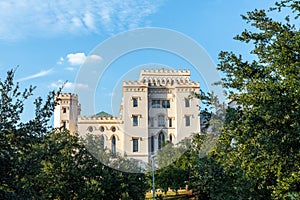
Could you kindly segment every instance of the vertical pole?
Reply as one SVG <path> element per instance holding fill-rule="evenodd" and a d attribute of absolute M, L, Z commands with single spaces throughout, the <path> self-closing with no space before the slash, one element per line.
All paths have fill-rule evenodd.
<path fill-rule="evenodd" d="M 155 168 L 154 163 L 154 156 L 152 156 L 152 192 L 153 190 L 152 195 L 153 193 L 152 199 L 155 200 L 155 184 L 154 179 L 155 181 L 154 176 L 154 166 Z"/>

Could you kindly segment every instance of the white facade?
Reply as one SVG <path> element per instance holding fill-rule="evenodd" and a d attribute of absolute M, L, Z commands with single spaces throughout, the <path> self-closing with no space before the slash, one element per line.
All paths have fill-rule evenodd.
<path fill-rule="evenodd" d="M 55 106 L 54 123 L 54 127 L 66 127 L 72 132 L 77 132 L 80 134 L 93 133 L 101 136 L 103 140 L 101 145 L 119 153 L 128 158 L 132 158 L 148 162 L 151 155 L 155 154 L 157 150 L 161 148 L 164 142 L 169 141 L 175 144 L 194 133 L 200 133 L 199 104 L 199 99 L 194 98 L 190 98 L 191 92 L 199 92 L 199 83 L 190 82 L 190 70 L 177 70 L 161 68 L 163 69 L 143 69 L 140 74 L 139 80 L 123 82 L 122 95 L 122 101 L 120 107 L 120 117 L 84 117 L 80 116 L 80 105 L 76 94 L 63 94 L 58 97 L 59 105 Z"/>

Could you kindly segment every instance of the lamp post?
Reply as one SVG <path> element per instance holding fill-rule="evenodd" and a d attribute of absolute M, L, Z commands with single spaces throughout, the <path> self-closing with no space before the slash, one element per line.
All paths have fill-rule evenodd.
<path fill-rule="evenodd" d="M 154 158 L 155 160 L 156 155 L 152 155 L 151 157 L 152 167 L 152 199 L 155 200 L 155 179 L 154 175 L 155 165 Z"/>

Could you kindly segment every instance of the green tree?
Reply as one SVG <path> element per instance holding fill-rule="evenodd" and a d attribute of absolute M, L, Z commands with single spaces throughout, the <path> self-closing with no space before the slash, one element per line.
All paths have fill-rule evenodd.
<path fill-rule="evenodd" d="M 217 161 L 218 156 L 216 154 L 216 146 L 219 140 L 219 137 L 222 131 L 226 114 L 227 106 L 219 101 L 218 97 L 213 93 L 205 93 L 200 90 L 200 93 L 193 93 L 192 96 L 201 100 L 200 114 L 201 124 L 201 133 L 195 133 L 192 138 L 192 142 L 189 150 L 184 155 L 182 159 L 186 161 L 189 171 L 189 188 L 192 189 L 195 198 L 200 199 L 222 199 L 222 198 L 232 199 L 236 196 L 233 188 L 232 190 L 234 177 L 226 173 L 221 165 Z M 228 194 L 225 198 L 224 194 Z"/>
<path fill-rule="evenodd" d="M 39 151 L 43 153 L 44 156 L 40 163 L 42 164 L 41 171 L 36 178 L 39 183 L 41 196 L 47 199 L 73 199 L 77 194 L 84 184 L 82 184 L 80 188 L 78 183 L 83 181 L 81 175 L 78 171 L 78 167 L 76 166 L 74 161 L 77 156 L 79 152 L 77 152 L 79 148 L 77 144 L 77 138 L 72 136 L 64 130 L 64 132 L 50 133 L 48 137 L 45 137 L 44 144 L 40 147 Z M 77 183 L 75 186 L 74 183 Z"/>
<path fill-rule="evenodd" d="M 143 169 L 139 166 L 137 162 L 129 160 L 125 158 L 118 154 L 114 155 L 108 149 L 104 149 L 99 145 L 101 140 L 99 136 L 93 135 L 88 135 L 84 141 L 84 145 L 90 154 L 99 161 L 104 164 L 102 168 L 105 173 L 102 175 L 103 179 L 103 183 L 101 186 L 104 192 L 105 198 L 103 199 L 131 199 L 135 200 L 144 199 L 146 191 L 149 187 L 147 183 L 146 176 L 144 173 Z M 121 169 L 119 171 L 114 169 Z"/>
<path fill-rule="evenodd" d="M 68 130 L 61 131 L 52 129 L 48 123 L 53 112 L 55 104 L 54 99 L 56 92 L 50 92 L 44 104 L 41 98 L 37 98 L 34 102 L 35 106 L 35 117 L 27 122 L 21 122 L 21 117 L 24 107 L 24 103 L 33 93 L 35 87 L 31 86 L 23 92 L 19 92 L 19 85 L 14 83 L 13 78 L 16 71 L 12 70 L 7 73 L 7 77 L 4 81 L 0 81 L 0 195 L 0 199 L 132 199 L 136 200 L 144 198 L 147 187 L 144 173 L 132 174 L 114 170 L 110 166 L 121 166 L 125 169 L 133 171 L 133 169 L 137 168 L 137 164 L 123 158 L 116 157 L 110 158 L 111 153 L 102 150 L 100 146 L 99 138 L 93 136 L 89 136 L 85 139 L 81 139 L 76 135 L 71 135 Z M 100 155 L 103 162 L 98 161 Z"/>
<path fill-rule="evenodd" d="M 43 103 L 42 99 L 38 98 L 34 101 L 35 107 L 35 117 L 27 122 L 20 122 L 21 116 L 24 109 L 24 102 L 32 95 L 35 88 L 31 86 L 20 93 L 19 84 L 15 84 L 13 80 L 15 72 L 15 70 L 9 70 L 6 79 L 0 81 L 0 162 L 0 199 L 12 199 L 23 198 L 38 197 L 37 191 L 34 183 L 34 179 L 40 168 L 40 154 L 36 151 L 36 147 L 40 142 L 43 135 L 50 128 L 48 123 L 51 117 L 54 106 L 54 92 L 50 92 L 45 102 Z"/>
<path fill-rule="evenodd" d="M 189 168 L 185 165 L 187 162 L 184 155 L 187 151 L 189 146 L 189 140 L 184 140 L 176 145 L 168 142 L 164 144 L 162 149 L 157 152 L 157 164 L 159 169 L 155 171 L 155 180 L 157 187 L 161 189 L 167 194 L 168 188 L 174 189 L 177 192 L 180 188 L 184 188 L 189 178 Z"/>
<path fill-rule="evenodd" d="M 236 177 L 238 188 L 233 187 L 236 191 L 236 199 L 242 199 L 242 194 L 249 199 L 298 199 L 300 191 L 300 128 L 299 124 L 300 118 L 299 106 L 300 88 L 300 34 L 299 27 L 293 24 L 297 21 L 300 9 L 300 1 L 285 0 L 278 3 L 268 11 L 262 10 L 255 10 L 246 14 L 243 19 L 252 26 L 251 30 L 245 30 L 234 39 L 247 43 L 253 44 L 254 48 L 250 53 L 256 56 L 256 60 L 250 61 L 245 60 L 242 55 L 237 55 L 232 52 L 220 52 L 219 57 L 220 61 L 219 68 L 224 74 L 223 82 L 224 86 L 230 93 L 230 98 L 236 102 L 237 107 L 231 109 L 228 114 L 224 128 L 220 137 L 217 150 L 218 160 L 228 175 Z M 283 20 L 271 18 L 271 12 L 285 10 L 296 17 L 286 16 Z M 242 189 L 241 193 L 237 192 Z"/>
<path fill-rule="evenodd" d="M 138 167 L 135 164 L 123 158 L 114 157 L 112 160 L 110 157 L 111 153 L 102 150 L 99 144 L 99 137 L 92 135 L 88 135 L 85 139 L 81 139 L 76 135 L 71 135 L 68 130 L 61 132 L 54 132 L 50 133 L 48 138 L 46 138 L 41 149 L 44 155 L 42 162 L 43 166 L 37 178 L 40 188 L 40 196 L 46 199 L 131 199 L 135 200 L 144 199 L 146 190 L 146 183 L 144 174 L 127 173 L 113 169 L 109 166 L 122 165 L 128 170 L 132 167 Z M 99 161 L 101 155 L 101 161 L 106 160 L 106 165 Z"/>

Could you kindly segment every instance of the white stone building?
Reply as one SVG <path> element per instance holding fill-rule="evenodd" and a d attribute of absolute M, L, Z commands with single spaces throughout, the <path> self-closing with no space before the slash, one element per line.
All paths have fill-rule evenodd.
<path fill-rule="evenodd" d="M 76 94 L 61 94 L 59 97 L 59 105 L 55 106 L 54 117 L 54 127 L 64 127 L 68 129 L 72 132 L 77 132 L 80 134 L 90 133 L 100 135 L 101 141 L 99 145 L 103 148 L 109 148 L 113 152 L 117 152 L 128 158 L 132 158 L 146 162 L 150 160 L 151 155 L 155 154 L 158 149 L 161 149 L 164 142 L 169 141 L 175 144 L 194 133 L 200 133 L 199 104 L 199 99 L 190 98 L 191 92 L 199 92 L 199 83 L 190 82 L 190 70 L 176 70 L 163 68 L 161 69 L 143 69 L 140 74 L 139 80 L 123 82 L 122 93 L 122 101 L 120 107 L 120 116 L 116 117 L 107 116 L 105 117 L 101 116 L 84 117 L 80 116 L 81 108 Z"/>

